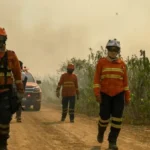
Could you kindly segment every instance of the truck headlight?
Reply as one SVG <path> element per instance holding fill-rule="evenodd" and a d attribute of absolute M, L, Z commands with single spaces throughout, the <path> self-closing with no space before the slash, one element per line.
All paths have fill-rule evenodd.
<path fill-rule="evenodd" d="M 34 92 L 40 92 L 40 88 L 39 87 L 35 87 L 34 90 Z"/>

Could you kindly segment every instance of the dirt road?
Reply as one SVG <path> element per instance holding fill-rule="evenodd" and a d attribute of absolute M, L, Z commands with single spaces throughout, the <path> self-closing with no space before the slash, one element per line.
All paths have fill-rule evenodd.
<path fill-rule="evenodd" d="M 9 140 L 9 150 L 99 150 L 100 147 L 96 140 L 97 130 L 97 119 L 90 118 L 83 115 L 76 115 L 75 123 L 70 123 L 68 117 L 64 123 L 58 121 L 60 120 L 61 108 L 55 107 L 50 106 L 52 105 L 43 105 L 40 112 L 32 111 L 27 111 L 23 112 L 23 123 L 16 123 L 14 117 L 11 123 L 11 134 L 10 132 L 11 137 Z M 118 142 L 120 150 L 150 150 L 150 145 L 149 141 L 150 137 L 150 127 L 140 127 L 128 126 L 124 125 L 122 130 L 120 134 L 119 140 Z M 102 146 L 101 150 L 105 150 L 107 147 L 107 140 L 108 130 L 105 137 L 105 141 Z"/>

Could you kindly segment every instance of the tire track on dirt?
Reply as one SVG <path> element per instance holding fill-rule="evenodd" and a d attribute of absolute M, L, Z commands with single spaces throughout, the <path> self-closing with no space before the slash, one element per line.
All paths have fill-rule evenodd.
<path fill-rule="evenodd" d="M 27 111 L 23 112 L 23 123 L 18 123 L 13 119 L 11 123 L 11 130 L 9 142 L 9 150 L 18 150 L 16 149 L 25 150 L 68 150 L 66 149 L 73 150 L 99 150 L 99 145 L 96 140 L 97 130 L 97 118 L 95 119 L 88 117 L 84 115 L 80 115 L 76 114 L 75 123 L 70 123 L 68 117 L 64 123 L 59 121 L 61 114 L 61 108 L 56 106 L 56 108 L 52 105 L 43 105 L 41 111 L 37 112 L 31 111 Z M 141 140 L 141 137 L 146 137 L 143 132 L 140 132 L 141 129 L 137 130 L 136 128 L 134 129 L 129 126 L 123 125 L 123 128 L 120 134 L 119 140 L 118 142 L 120 150 L 146 150 L 150 149 L 150 143 L 146 140 Z M 108 131 L 107 129 L 104 142 L 101 150 L 105 150 L 108 144 L 107 139 Z M 149 126 L 146 130 L 149 131 Z"/>

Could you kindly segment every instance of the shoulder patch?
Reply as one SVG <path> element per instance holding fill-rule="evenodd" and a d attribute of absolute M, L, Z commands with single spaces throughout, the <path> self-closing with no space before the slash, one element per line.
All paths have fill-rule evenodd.
<path fill-rule="evenodd" d="M 101 57 L 98 61 L 98 63 L 100 63 L 105 62 L 106 58 L 104 56 L 102 59 Z"/>
<path fill-rule="evenodd" d="M 64 73 L 60 76 L 62 77 L 66 75 L 66 73 Z"/>
<path fill-rule="evenodd" d="M 66 75 L 68 73 L 64 73 L 61 75 Z"/>

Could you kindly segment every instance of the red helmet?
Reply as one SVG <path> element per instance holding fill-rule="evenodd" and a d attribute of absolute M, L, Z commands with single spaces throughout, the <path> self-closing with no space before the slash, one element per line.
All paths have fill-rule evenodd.
<path fill-rule="evenodd" d="M 8 37 L 7 36 L 5 29 L 0 27 L 0 35 Z"/>
<path fill-rule="evenodd" d="M 74 71 L 74 65 L 70 63 L 69 63 L 67 67 L 67 69 L 73 69 Z"/>

